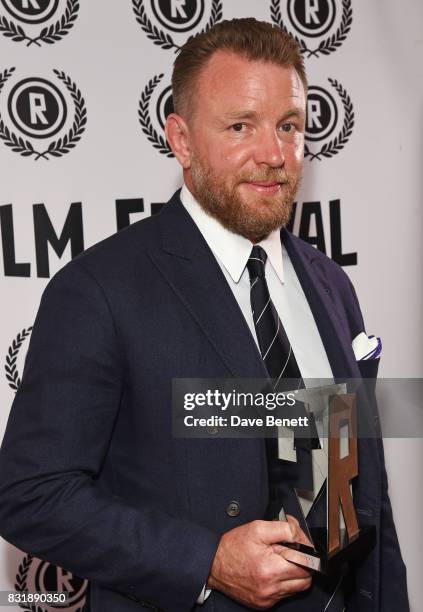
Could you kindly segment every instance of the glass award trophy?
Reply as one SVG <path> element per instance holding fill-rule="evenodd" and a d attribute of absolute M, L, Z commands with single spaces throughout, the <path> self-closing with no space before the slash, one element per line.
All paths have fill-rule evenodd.
<path fill-rule="evenodd" d="M 284 520 L 290 515 L 297 519 L 306 537 L 300 543 L 282 543 L 286 548 L 284 558 L 327 575 L 339 568 L 342 563 L 359 559 L 369 551 L 375 542 L 375 526 L 369 525 L 359 527 L 353 498 L 352 483 L 358 476 L 357 411 L 357 397 L 355 393 L 346 393 L 346 384 L 298 390 L 297 396 L 315 425 L 315 434 L 306 440 L 278 437 L 278 464 L 285 483 L 273 503 L 283 502 L 277 518 Z"/>

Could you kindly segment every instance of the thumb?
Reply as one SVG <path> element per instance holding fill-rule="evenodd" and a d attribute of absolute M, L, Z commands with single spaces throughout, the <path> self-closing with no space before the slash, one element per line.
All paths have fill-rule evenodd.
<path fill-rule="evenodd" d="M 259 536 L 262 542 L 266 544 L 277 544 L 283 542 L 295 542 L 295 529 L 287 521 L 277 520 L 270 521 L 260 521 L 260 529 Z"/>
<path fill-rule="evenodd" d="M 293 533 L 295 541 L 299 543 L 305 544 L 305 545 L 313 547 L 313 545 L 308 538 L 302 529 L 297 519 L 288 513 L 286 516 L 289 524 Z"/>

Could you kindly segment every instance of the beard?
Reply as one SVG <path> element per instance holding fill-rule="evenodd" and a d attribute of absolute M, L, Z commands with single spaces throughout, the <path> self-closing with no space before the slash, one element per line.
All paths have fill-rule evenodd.
<path fill-rule="evenodd" d="M 201 206 L 209 215 L 217 219 L 226 229 L 243 236 L 254 242 L 258 242 L 275 230 L 286 226 L 290 220 L 294 199 L 300 185 L 302 174 L 302 168 L 297 172 L 288 172 L 283 169 L 271 168 L 233 177 L 232 184 L 228 186 L 221 177 L 203 164 L 198 157 L 194 157 L 191 164 L 191 179 L 195 191 L 194 195 Z M 264 195 L 252 191 L 249 198 L 239 193 L 239 187 L 243 182 L 265 181 L 282 183 L 276 193 Z"/>

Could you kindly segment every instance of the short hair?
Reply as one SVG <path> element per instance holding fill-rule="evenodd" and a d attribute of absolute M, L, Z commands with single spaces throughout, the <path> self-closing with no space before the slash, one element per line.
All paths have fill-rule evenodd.
<path fill-rule="evenodd" d="M 307 92 L 307 79 L 304 64 L 299 45 L 294 37 L 276 25 L 263 21 L 259 21 L 254 18 L 239 18 L 220 22 L 211 28 L 188 39 L 185 44 L 181 47 L 174 63 L 172 78 L 173 104 L 175 112 L 179 114 L 188 114 L 194 90 L 196 82 L 201 72 L 213 54 L 218 50 L 226 50 L 251 60 L 263 61 L 280 65 L 284 67 L 293 67 L 296 71 L 303 84 L 305 92 Z"/>

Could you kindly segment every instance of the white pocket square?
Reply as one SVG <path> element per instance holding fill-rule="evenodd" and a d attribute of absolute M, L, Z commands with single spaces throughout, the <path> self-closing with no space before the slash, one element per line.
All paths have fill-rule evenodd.
<path fill-rule="evenodd" d="M 364 332 L 362 332 L 356 336 L 352 342 L 352 346 L 356 360 L 358 361 L 363 360 L 375 359 L 379 358 L 381 353 L 382 347 L 382 343 L 380 338 L 373 335 L 369 336 Z"/>

